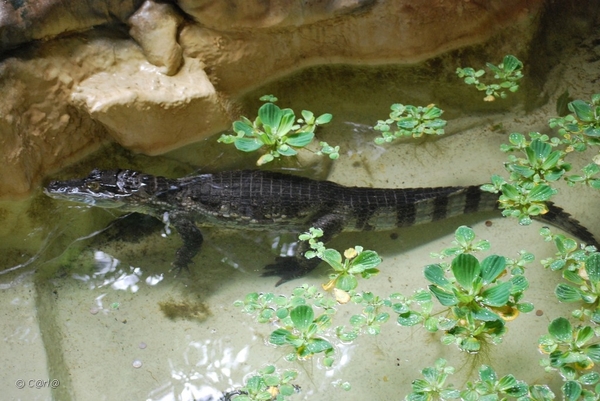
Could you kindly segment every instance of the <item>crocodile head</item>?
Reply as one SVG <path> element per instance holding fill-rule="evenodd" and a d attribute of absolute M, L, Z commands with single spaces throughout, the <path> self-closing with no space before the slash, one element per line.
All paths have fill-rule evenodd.
<path fill-rule="evenodd" d="M 76 179 L 64 181 L 51 181 L 43 191 L 52 198 L 66 200 L 104 208 L 119 208 L 129 210 L 136 210 L 144 200 L 150 197 L 150 190 L 156 187 L 155 177 L 130 170 L 102 170 L 94 169 L 88 176 L 82 179 Z"/>

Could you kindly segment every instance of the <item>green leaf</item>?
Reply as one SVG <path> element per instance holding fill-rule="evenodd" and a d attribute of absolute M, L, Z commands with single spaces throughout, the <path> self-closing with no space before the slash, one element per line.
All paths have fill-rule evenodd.
<path fill-rule="evenodd" d="M 458 300 L 454 293 L 446 291 L 435 285 L 429 285 L 429 289 L 438 300 L 443 306 L 452 306 L 458 304 Z"/>
<path fill-rule="evenodd" d="M 458 283 L 467 290 L 471 290 L 475 281 L 479 276 L 481 269 L 479 262 L 473 255 L 467 254 L 462 254 L 454 258 L 451 264 L 452 271 Z"/>
<path fill-rule="evenodd" d="M 540 166 L 543 170 L 547 170 L 556 167 L 557 164 L 561 157 L 565 154 L 561 151 L 553 151 Z"/>
<path fill-rule="evenodd" d="M 281 328 L 272 332 L 269 338 L 269 342 L 274 345 L 283 345 L 287 343 L 289 339 L 293 337 L 292 333 L 289 331 Z"/>
<path fill-rule="evenodd" d="M 541 202 L 549 200 L 557 191 L 553 188 L 547 185 L 542 184 L 534 187 L 530 192 L 527 197 L 530 202 Z"/>
<path fill-rule="evenodd" d="M 530 160 L 532 165 L 536 165 L 535 164 L 537 160 L 544 160 L 548 157 L 551 152 L 552 148 L 550 144 L 541 141 L 537 139 L 534 139 L 526 150 L 531 149 L 535 158 L 536 159 Z"/>
<path fill-rule="evenodd" d="M 583 327 L 577 331 L 575 342 L 578 347 L 583 347 L 587 341 L 588 341 L 594 337 L 594 333 L 593 329 L 589 326 L 585 326 Z"/>
<path fill-rule="evenodd" d="M 600 282 L 600 253 L 595 252 L 588 257 L 585 263 L 585 269 L 588 275 L 590 282 L 595 285 Z"/>
<path fill-rule="evenodd" d="M 497 387 L 500 391 L 505 392 L 518 385 L 518 382 L 514 376 L 510 374 L 505 376 L 500 379 L 497 385 Z"/>
<path fill-rule="evenodd" d="M 374 251 L 368 250 L 362 252 L 351 261 L 350 265 L 353 267 L 359 267 L 359 266 L 363 269 L 368 269 L 373 268 L 379 265 L 382 261 L 378 254 Z"/>
<path fill-rule="evenodd" d="M 280 393 L 283 396 L 290 396 L 294 394 L 296 392 L 294 387 L 291 385 L 287 384 L 283 384 L 279 387 Z"/>
<path fill-rule="evenodd" d="M 564 302 L 576 302 L 581 300 L 582 296 L 580 290 L 565 283 L 561 283 L 557 285 L 555 291 L 555 295 L 559 301 Z"/>
<path fill-rule="evenodd" d="M 535 384 L 537 385 L 532 385 L 529 389 L 530 394 L 533 401 L 551 401 L 555 399 L 555 395 L 550 389 L 547 385 L 541 385 Z"/>
<path fill-rule="evenodd" d="M 243 138 L 235 138 L 234 144 L 237 149 L 241 151 L 248 152 L 252 152 L 257 150 L 261 148 L 264 144 L 259 139 L 253 138 L 241 137 Z"/>
<path fill-rule="evenodd" d="M 523 134 L 517 133 L 511 133 L 509 136 L 509 142 L 514 145 L 518 147 L 522 147 L 526 145 L 526 138 Z"/>
<path fill-rule="evenodd" d="M 259 98 L 259 100 L 267 102 L 277 102 L 278 98 L 273 95 L 269 94 L 270 95 L 264 95 Z"/>
<path fill-rule="evenodd" d="M 239 133 L 243 133 L 244 135 L 248 137 L 252 137 L 254 131 L 253 126 L 249 124 L 242 121 L 235 121 L 232 125 L 234 131 L 239 134 Z"/>
<path fill-rule="evenodd" d="M 462 340 L 459 345 L 461 349 L 469 353 L 478 353 L 481 347 L 480 341 L 476 338 L 472 337 L 468 337 L 468 338 Z"/>
<path fill-rule="evenodd" d="M 491 367 L 486 365 L 482 365 L 479 370 L 479 376 L 482 382 L 483 381 L 492 382 L 496 382 L 497 380 L 497 376 L 495 372 Z"/>
<path fill-rule="evenodd" d="M 572 329 L 571 323 L 564 317 L 560 317 L 552 321 L 548 327 L 548 332 L 555 338 L 561 341 L 566 342 L 570 342 L 573 334 Z"/>
<path fill-rule="evenodd" d="M 503 59 L 502 66 L 503 64 L 503 69 L 507 72 L 512 72 L 523 68 L 523 66 L 522 62 L 512 55 L 506 55 Z"/>
<path fill-rule="evenodd" d="M 450 281 L 445 277 L 445 272 L 438 263 L 433 265 L 429 265 L 425 267 L 424 271 L 424 275 L 427 280 L 445 289 L 449 289 L 451 285 Z"/>
<path fill-rule="evenodd" d="M 309 340 L 306 346 L 307 350 L 311 352 L 310 353 L 314 354 L 322 352 L 329 350 L 333 348 L 332 344 L 325 340 L 320 338 L 314 338 Z"/>
<path fill-rule="evenodd" d="M 532 303 L 528 302 L 523 302 L 525 303 L 521 303 L 517 304 L 517 308 L 520 312 L 524 313 L 528 313 L 534 310 L 534 306 Z"/>
<path fill-rule="evenodd" d="M 591 137 L 600 137 L 600 128 L 595 127 L 591 126 L 589 126 L 584 129 L 584 134 Z"/>
<path fill-rule="evenodd" d="M 277 137 L 282 137 L 286 135 L 291 129 L 295 122 L 296 117 L 294 113 L 291 109 L 287 108 L 281 111 L 282 113 L 280 120 L 279 125 L 276 131 Z"/>
<path fill-rule="evenodd" d="M 305 331 L 312 323 L 314 319 L 314 312 L 311 306 L 305 305 L 300 305 L 291 310 L 290 317 L 295 328 L 300 331 Z"/>
<path fill-rule="evenodd" d="M 584 349 L 585 354 L 594 362 L 596 363 L 600 362 L 600 344 L 593 344 Z"/>
<path fill-rule="evenodd" d="M 401 325 L 407 327 L 413 326 L 419 323 L 423 320 L 423 316 L 420 314 L 416 312 L 412 311 L 398 315 L 397 322 Z"/>
<path fill-rule="evenodd" d="M 417 118 L 411 117 L 406 117 L 399 119 L 397 122 L 397 126 L 400 128 L 408 130 L 412 130 L 414 128 L 419 125 L 419 121 Z"/>
<path fill-rule="evenodd" d="M 511 282 L 505 282 L 498 285 L 489 288 L 485 290 L 481 293 L 482 301 L 485 304 L 489 306 L 496 307 L 504 306 L 508 301 L 510 294 L 510 290 L 512 285 Z"/>
<path fill-rule="evenodd" d="M 469 227 L 465 226 L 460 226 L 455 232 L 455 238 L 459 245 L 463 247 L 467 247 L 475 238 L 475 234 L 473 230 Z"/>
<path fill-rule="evenodd" d="M 265 153 L 267 154 L 264 154 L 258 159 L 256 164 L 259 166 L 263 165 L 270 162 L 274 160 L 274 158 L 273 154 L 269 153 Z"/>
<path fill-rule="evenodd" d="M 314 123 L 314 114 L 310 111 L 306 110 L 303 110 L 302 109 L 301 114 L 306 124 L 311 125 Z"/>
<path fill-rule="evenodd" d="M 322 260 L 323 260 L 330 265 L 333 269 L 337 271 L 341 271 L 343 269 L 342 260 L 342 256 L 337 250 L 328 248 L 322 253 Z"/>
<path fill-rule="evenodd" d="M 585 385 L 593 385 L 597 383 L 600 379 L 600 374 L 596 372 L 591 372 L 580 376 L 579 381 L 581 383 Z"/>
<path fill-rule="evenodd" d="M 321 125 L 329 123 L 332 119 L 332 114 L 328 113 L 324 113 L 326 114 L 323 114 L 318 117 L 317 118 L 315 122 L 316 125 Z"/>
<path fill-rule="evenodd" d="M 499 316 L 490 310 L 486 308 L 483 308 L 479 306 L 475 306 L 471 307 L 473 319 L 474 318 L 478 320 L 489 322 L 500 321 L 501 319 Z"/>
<path fill-rule="evenodd" d="M 491 283 L 505 270 L 506 262 L 505 257 L 496 255 L 492 255 L 485 258 L 481 263 L 481 274 L 483 281 L 483 285 Z"/>
<path fill-rule="evenodd" d="M 358 282 L 355 276 L 350 274 L 345 273 L 341 273 L 337 278 L 335 284 L 336 288 L 337 288 L 344 291 L 349 291 L 354 289 L 358 286 Z"/>
<path fill-rule="evenodd" d="M 521 292 L 529 288 L 529 283 L 526 278 L 525 276 L 519 275 L 518 276 L 514 276 L 509 280 L 512 284 L 511 293 L 514 294 Z"/>
<path fill-rule="evenodd" d="M 296 147 L 303 147 L 307 145 L 312 141 L 314 137 L 314 133 L 309 131 L 304 131 L 306 132 L 302 132 L 295 134 L 289 135 L 285 140 L 288 145 Z"/>
<path fill-rule="evenodd" d="M 263 124 L 264 125 L 270 127 L 274 134 L 277 130 L 281 121 L 283 114 L 282 110 L 279 107 L 272 103 L 266 103 L 259 108 L 258 112 L 258 116 Z"/>
<path fill-rule="evenodd" d="M 582 392 L 582 385 L 575 381 L 568 381 L 562 386 L 562 391 L 564 395 L 564 401 L 578 401 L 580 396 Z"/>
<path fill-rule="evenodd" d="M 290 146 L 286 144 L 283 144 L 276 149 L 279 154 L 283 156 L 293 156 L 297 154 L 297 151 L 293 148 Z"/>
<path fill-rule="evenodd" d="M 514 186 L 510 184 L 503 184 L 501 188 L 502 194 L 508 198 L 512 200 L 518 200 L 520 193 L 515 186 Z"/>
<path fill-rule="evenodd" d="M 578 119 L 584 122 L 592 122 L 595 120 L 593 111 L 591 106 L 585 102 L 581 100 L 574 100 L 573 102 L 569 103 L 568 108 L 574 113 L 575 113 Z"/>
<path fill-rule="evenodd" d="M 441 116 L 443 112 L 442 110 L 434 106 L 432 107 L 428 107 L 423 114 L 423 119 L 433 120 Z M 445 121 L 444 124 L 445 126 Z"/>

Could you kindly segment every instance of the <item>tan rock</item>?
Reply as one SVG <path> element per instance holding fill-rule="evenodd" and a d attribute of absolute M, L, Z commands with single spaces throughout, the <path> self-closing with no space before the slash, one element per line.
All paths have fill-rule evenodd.
<path fill-rule="evenodd" d="M 148 0 L 127 20 L 131 27 L 129 33 L 143 49 L 144 54 L 149 62 L 157 66 L 161 67 L 160 72 L 169 75 L 174 75 L 179 69 L 182 63 L 182 50 L 177 41 L 177 37 L 179 26 L 183 21 L 182 17 L 171 4 L 158 3 Z"/>
<path fill-rule="evenodd" d="M 21 44 L 34 40 L 51 38 L 61 34 L 88 30 L 95 26 L 108 23 L 125 22 L 144 0 L 88 0 L 84 1 L 74 0 L 36 0 L 32 1 L 0 1 L 0 54 L 6 50 L 14 48 Z"/>
<path fill-rule="evenodd" d="M 141 54 L 135 55 L 131 51 L 129 60 L 108 71 L 102 71 L 87 78 L 74 87 L 70 102 L 77 108 L 87 111 L 93 119 L 98 121 L 108 128 L 113 138 L 122 145 L 137 152 L 149 154 L 160 154 L 185 144 L 200 140 L 213 133 L 226 129 L 229 125 L 230 121 L 220 104 L 216 91 L 204 72 L 201 63 L 196 59 L 188 59 L 177 75 L 170 77 L 160 73 L 159 69 L 146 61 Z"/>
<path fill-rule="evenodd" d="M 207 0 L 179 0 L 178 5 L 185 12 L 193 17 L 203 26 L 218 31 L 242 31 L 251 28 L 276 28 L 308 25 L 321 20 L 333 18 L 345 14 L 361 11 L 370 7 L 374 4 L 376 0 L 330 0 L 310 1 L 284 0 L 223 0 L 219 1 Z"/>

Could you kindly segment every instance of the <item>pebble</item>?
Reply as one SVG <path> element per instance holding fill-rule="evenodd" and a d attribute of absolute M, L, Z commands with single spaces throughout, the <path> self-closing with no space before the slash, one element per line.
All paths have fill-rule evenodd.
<path fill-rule="evenodd" d="M 142 366 L 142 362 L 141 361 L 136 359 L 137 360 L 134 360 L 132 365 L 133 365 L 134 368 L 140 368 Z"/>
<path fill-rule="evenodd" d="M 90 313 L 93 315 L 95 315 L 99 313 L 99 309 L 95 307 L 91 307 L 93 308 L 90 308 Z"/>
<path fill-rule="evenodd" d="M 139 347 L 141 349 L 145 349 L 147 346 L 148 345 L 144 342 L 140 342 Z"/>

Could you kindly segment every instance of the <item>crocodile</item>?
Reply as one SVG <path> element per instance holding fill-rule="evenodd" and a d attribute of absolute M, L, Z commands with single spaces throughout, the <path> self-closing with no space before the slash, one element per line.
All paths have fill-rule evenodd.
<path fill-rule="evenodd" d="M 172 267 L 177 270 L 186 269 L 200 249 L 203 239 L 199 226 L 218 226 L 238 229 L 300 232 L 312 227 L 323 229 L 324 234 L 321 240 L 325 243 L 342 231 L 358 231 L 387 230 L 432 222 L 459 215 L 497 209 L 498 195 L 480 190 L 480 186 L 454 186 L 393 189 L 348 187 L 329 181 L 318 181 L 294 175 L 256 170 L 230 171 L 172 179 L 131 170 L 104 170 L 94 169 L 86 178 L 49 182 L 44 192 L 51 197 L 99 207 L 148 214 L 164 221 L 173 226 L 182 238 L 183 244 L 177 251 Z M 300 242 L 294 256 L 278 257 L 274 263 L 267 266 L 264 275 L 281 277 L 277 285 L 312 271 L 320 262 L 318 258 L 308 259 L 302 257 L 308 248 L 307 242 Z M 592 234 L 561 208 L 549 202 L 549 211 L 538 218 L 565 230 L 591 245 L 599 246 Z"/>

